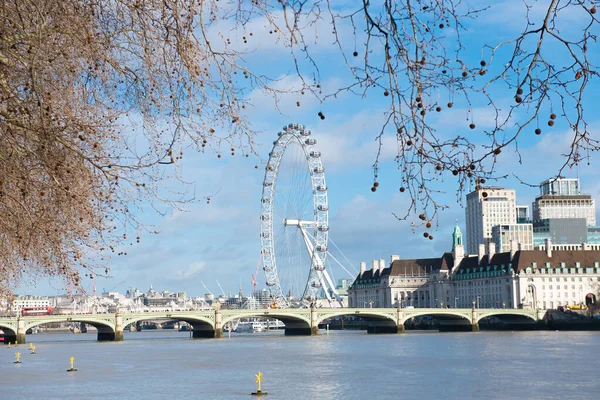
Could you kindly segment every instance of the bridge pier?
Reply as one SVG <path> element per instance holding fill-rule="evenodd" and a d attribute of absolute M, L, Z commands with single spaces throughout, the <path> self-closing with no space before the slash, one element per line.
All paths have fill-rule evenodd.
<path fill-rule="evenodd" d="M 114 341 L 123 341 L 124 339 L 123 322 L 123 318 L 119 312 L 118 311 L 115 315 L 115 326 Z"/>
<path fill-rule="evenodd" d="M 218 306 L 215 310 L 215 323 L 214 338 L 223 338 L 222 321 L 222 316 L 220 312 L 220 308 Z"/>
<path fill-rule="evenodd" d="M 311 305 L 311 312 L 310 317 L 311 315 L 310 335 L 314 336 L 318 335 L 318 320 L 316 308 L 314 301 Z M 288 335 L 287 330 L 286 328 L 286 333 L 284 334 Z"/>
<path fill-rule="evenodd" d="M 396 322 L 397 328 L 397 332 L 395 333 L 401 334 L 405 333 L 405 330 L 403 314 L 402 310 L 398 304 L 397 311 L 397 318 Z"/>
<path fill-rule="evenodd" d="M 25 324 L 23 320 L 22 320 L 20 316 L 17 320 L 17 329 L 16 342 L 19 344 L 25 344 L 26 342 L 26 333 Z"/>

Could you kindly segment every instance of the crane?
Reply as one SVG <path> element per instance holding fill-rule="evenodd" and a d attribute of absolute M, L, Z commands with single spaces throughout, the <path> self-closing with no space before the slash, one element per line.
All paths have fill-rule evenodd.
<path fill-rule="evenodd" d="M 212 295 L 212 293 L 202 281 L 200 281 L 202 285 L 208 293 L 208 294 Z"/>
<path fill-rule="evenodd" d="M 217 284 L 219 287 L 224 297 L 228 297 L 227 296 L 224 291 L 218 280 L 217 281 L 216 280 Z"/>
<path fill-rule="evenodd" d="M 107 290 L 103 288 L 103 293 L 107 293 L 112 291 L 118 287 L 122 284 L 126 282 L 125 280 L 123 281 L 122 281 L 117 284 L 113 287 L 107 291 Z"/>
<path fill-rule="evenodd" d="M 262 252 L 261 252 L 256 268 L 256 270 L 254 274 L 252 274 L 252 279 L 251 283 L 253 284 L 253 295 L 256 293 L 257 287 L 258 270 L 262 259 Z"/>

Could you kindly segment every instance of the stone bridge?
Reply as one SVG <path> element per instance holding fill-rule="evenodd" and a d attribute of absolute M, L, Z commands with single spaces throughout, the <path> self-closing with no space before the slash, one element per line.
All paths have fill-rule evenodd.
<path fill-rule="evenodd" d="M 5 343 L 26 343 L 26 330 L 40 325 L 51 323 L 83 322 L 98 328 L 98 341 L 122 341 L 124 327 L 141 321 L 162 319 L 184 321 L 191 325 L 194 338 L 219 338 L 223 336 L 223 325 L 241 318 L 268 317 L 280 320 L 285 324 L 285 335 L 317 335 L 319 323 L 335 317 L 358 317 L 367 323 L 369 333 L 404 333 L 404 323 L 411 318 L 422 316 L 430 316 L 437 319 L 450 320 L 469 326 L 469 330 L 478 331 L 480 319 L 492 316 L 508 318 L 525 318 L 535 322 L 543 320 L 546 310 L 505 309 L 482 309 L 416 308 L 412 309 L 402 308 L 303 308 L 299 309 L 279 309 L 229 310 L 215 309 L 192 311 L 100 314 L 25 316 L 13 318 L 0 317 L 0 327 L 5 333 Z"/>

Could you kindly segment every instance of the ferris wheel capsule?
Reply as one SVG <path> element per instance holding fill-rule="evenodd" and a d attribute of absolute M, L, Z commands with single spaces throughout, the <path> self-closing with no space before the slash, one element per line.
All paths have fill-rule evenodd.
<path fill-rule="evenodd" d="M 308 154 L 312 157 L 317 158 L 321 156 L 321 153 L 318 151 L 312 151 Z"/>
<path fill-rule="evenodd" d="M 307 129 L 303 129 L 302 131 L 301 129 L 301 135 L 305 136 L 309 136 L 311 135 L 311 131 Z"/>
<path fill-rule="evenodd" d="M 310 145 L 314 145 L 318 142 L 315 139 L 311 138 L 305 140 L 305 144 Z"/>

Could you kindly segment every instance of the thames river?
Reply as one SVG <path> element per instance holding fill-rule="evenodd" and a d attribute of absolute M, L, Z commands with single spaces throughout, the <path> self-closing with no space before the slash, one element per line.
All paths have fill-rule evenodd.
<path fill-rule="evenodd" d="M 286 337 L 280 332 L 249 334 L 235 334 L 220 340 L 190 339 L 188 331 L 159 330 L 125 333 L 125 342 L 96 342 L 96 334 L 44 333 L 26 336 L 36 347 L 36 355 L 29 355 L 28 344 L 0 348 L 0 399 L 253 399 L 250 393 L 256 390 L 255 373 L 263 372 L 262 390 L 270 393 L 262 400 L 293 399 L 596 399 L 600 396 L 600 381 L 597 375 L 600 368 L 600 332 L 538 332 L 420 333 L 411 332 L 400 335 L 369 335 L 362 331 L 334 331 L 314 337 Z M 67 372 L 70 357 L 74 357 L 76 372 Z M 14 364 L 16 351 L 21 353 L 21 364 Z"/>

